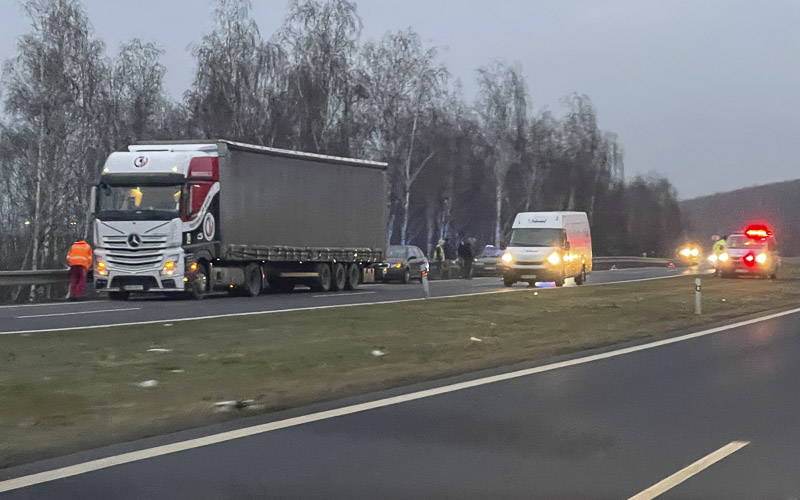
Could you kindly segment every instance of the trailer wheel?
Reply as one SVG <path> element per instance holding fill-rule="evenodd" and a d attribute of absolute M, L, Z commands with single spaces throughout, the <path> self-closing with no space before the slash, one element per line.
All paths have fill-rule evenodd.
<path fill-rule="evenodd" d="M 246 265 L 244 272 L 244 276 L 245 282 L 244 291 L 247 296 L 254 297 L 260 295 L 262 287 L 262 274 L 260 266 L 254 263 Z"/>
<path fill-rule="evenodd" d="M 331 269 L 328 264 L 321 263 L 316 265 L 317 278 L 312 282 L 311 287 L 314 292 L 326 292 L 330 291 L 332 279 Z"/>
<path fill-rule="evenodd" d="M 332 270 L 331 291 L 341 291 L 345 289 L 347 280 L 347 275 L 346 270 L 344 265 L 340 263 L 334 263 L 332 266 Z"/>
<path fill-rule="evenodd" d="M 347 269 L 347 275 L 346 279 L 345 290 L 355 290 L 359 287 L 361 279 L 361 273 L 359 268 L 357 264 L 350 264 Z"/>

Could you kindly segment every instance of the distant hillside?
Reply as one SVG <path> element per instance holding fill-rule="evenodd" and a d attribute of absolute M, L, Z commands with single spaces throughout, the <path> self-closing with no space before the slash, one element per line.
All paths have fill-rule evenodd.
<path fill-rule="evenodd" d="M 688 227 L 689 236 L 709 246 L 711 236 L 715 234 L 726 234 L 740 229 L 749 222 L 763 221 L 771 226 L 777 237 L 782 254 L 786 256 L 800 256 L 800 180 L 756 186 L 702 197 L 681 202 L 681 209 Z"/>

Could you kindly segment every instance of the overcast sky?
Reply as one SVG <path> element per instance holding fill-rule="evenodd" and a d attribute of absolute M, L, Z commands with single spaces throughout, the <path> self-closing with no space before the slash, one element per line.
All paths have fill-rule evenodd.
<path fill-rule="evenodd" d="M 739 187 L 800 178 L 800 0 L 548 0 L 359 0 L 358 5 L 364 24 L 364 38 L 378 38 L 386 31 L 412 27 L 427 41 L 442 48 L 441 56 L 455 78 L 462 80 L 467 96 L 473 96 L 475 68 L 497 58 L 520 62 L 527 77 L 533 106 L 560 112 L 559 98 L 572 92 L 588 93 L 597 107 L 601 127 L 617 132 L 626 151 L 626 176 L 654 172 L 670 177 L 683 199 Z M 163 60 L 168 69 L 165 85 L 172 95 L 179 98 L 192 81 L 193 61 L 188 47 L 212 27 L 210 0 L 83 0 L 97 34 L 113 53 L 122 41 L 135 37 L 159 43 L 166 52 Z M 16 0 L 0 0 L 3 28 L 0 32 L 0 60 L 14 55 L 16 38 L 29 28 Z M 254 0 L 254 15 L 264 36 L 272 35 L 286 11 L 286 0 Z"/>

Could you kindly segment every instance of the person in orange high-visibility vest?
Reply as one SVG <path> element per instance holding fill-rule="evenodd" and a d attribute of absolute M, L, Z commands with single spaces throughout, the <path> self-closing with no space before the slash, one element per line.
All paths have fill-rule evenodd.
<path fill-rule="evenodd" d="M 92 248 L 86 241 L 77 241 L 71 247 L 67 255 L 67 261 L 70 268 L 70 281 L 69 296 L 70 300 L 78 300 L 82 298 L 85 292 L 88 271 L 92 265 Z"/>

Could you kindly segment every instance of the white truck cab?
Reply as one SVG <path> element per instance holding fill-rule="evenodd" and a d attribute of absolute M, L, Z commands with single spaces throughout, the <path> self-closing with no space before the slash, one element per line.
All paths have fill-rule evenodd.
<path fill-rule="evenodd" d="M 532 286 L 537 282 L 554 282 L 556 286 L 563 286 L 566 278 L 573 278 L 578 285 L 583 284 L 592 269 L 592 255 L 591 234 L 587 214 L 582 212 L 526 212 L 517 214 L 512 227 L 512 233 L 505 252 L 502 257 L 504 286 L 509 287 L 520 281 L 527 282 Z"/>

